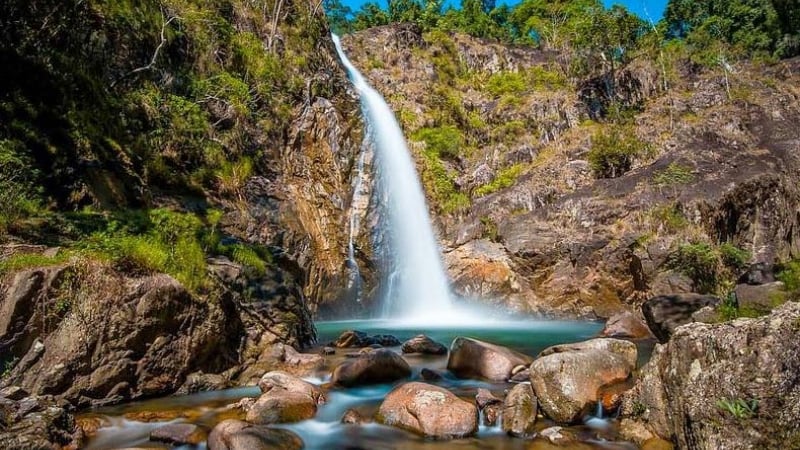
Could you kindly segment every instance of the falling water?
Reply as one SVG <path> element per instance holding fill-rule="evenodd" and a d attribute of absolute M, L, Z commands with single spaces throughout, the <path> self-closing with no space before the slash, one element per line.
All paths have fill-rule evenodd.
<path fill-rule="evenodd" d="M 350 210 L 349 227 L 348 254 L 347 266 L 350 272 L 350 277 L 348 289 L 355 295 L 357 301 L 361 302 L 361 275 L 359 266 L 355 256 L 355 239 L 358 235 L 360 230 L 360 219 L 367 205 L 369 195 L 368 191 L 364 186 L 364 174 L 365 158 L 368 152 L 363 147 L 361 153 L 357 162 L 356 171 L 353 187 L 353 192 Z"/>
<path fill-rule="evenodd" d="M 386 317 L 406 319 L 432 319 L 451 312 L 451 298 L 448 284 L 432 229 L 423 192 L 402 132 L 391 110 L 379 93 L 372 88 L 344 54 L 338 36 L 333 36 L 337 51 L 361 100 L 362 109 L 376 153 L 376 163 L 379 173 L 379 194 L 387 213 L 387 223 L 389 230 L 394 280 L 391 298 L 384 299 L 385 304 L 392 306 L 384 313 Z"/>

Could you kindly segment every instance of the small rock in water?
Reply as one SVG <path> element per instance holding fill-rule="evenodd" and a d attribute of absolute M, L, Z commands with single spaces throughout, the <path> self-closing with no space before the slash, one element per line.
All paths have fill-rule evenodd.
<path fill-rule="evenodd" d="M 630 311 L 625 311 L 609 318 L 600 334 L 602 337 L 617 338 L 642 339 L 652 337 L 650 330 L 644 322 L 636 317 Z"/>
<path fill-rule="evenodd" d="M 258 385 L 263 394 L 275 390 L 275 391 L 282 390 L 296 392 L 304 394 L 314 399 L 317 404 L 322 404 L 326 401 L 324 393 L 319 387 L 300 378 L 285 372 L 279 371 L 272 371 L 262 376 L 258 383 Z"/>
<path fill-rule="evenodd" d="M 376 335 L 371 337 L 372 342 L 380 345 L 384 347 L 391 347 L 400 346 L 401 342 L 394 336 L 390 335 Z"/>
<path fill-rule="evenodd" d="M 162 442 L 177 445 L 197 445 L 203 442 L 206 437 L 206 433 L 196 425 L 187 423 L 176 423 L 167 425 L 158 428 L 150 433 L 150 440 L 157 442 Z"/>
<path fill-rule="evenodd" d="M 476 397 L 476 404 L 478 408 L 483 414 L 483 424 L 487 426 L 492 426 L 496 425 L 500 416 L 503 402 L 502 400 L 496 397 L 489 391 L 483 388 L 479 388 Z"/>
<path fill-rule="evenodd" d="M 411 369 L 407 362 L 399 355 L 388 349 L 378 349 L 362 355 L 352 361 L 347 361 L 335 368 L 331 380 L 332 384 L 347 387 L 396 381 L 411 376 Z"/>
<path fill-rule="evenodd" d="M 404 353 L 417 353 L 435 355 L 443 355 L 447 354 L 447 347 L 442 344 L 435 341 L 423 334 L 420 334 L 402 344 L 401 351 Z"/>
<path fill-rule="evenodd" d="M 257 424 L 291 423 L 309 419 L 315 416 L 317 409 L 317 402 L 310 396 L 300 392 L 295 392 L 278 389 L 263 394 L 250 408 L 247 412 L 246 421 Z"/>
<path fill-rule="evenodd" d="M 529 369 L 526 368 L 526 369 L 517 373 L 513 375 L 509 381 L 516 383 L 530 382 L 530 373 Z"/>
<path fill-rule="evenodd" d="M 320 350 L 320 354 L 324 356 L 327 356 L 335 354 L 336 351 L 335 348 L 327 346 L 325 346 Z"/>
<path fill-rule="evenodd" d="M 550 427 L 543 430 L 538 434 L 547 439 L 552 443 L 559 443 L 557 442 L 564 439 L 563 433 L 561 435 L 562 427 L 557 426 L 553 426 L 555 427 Z"/>
<path fill-rule="evenodd" d="M 356 410 L 351 408 L 346 411 L 341 419 L 341 423 L 346 424 L 361 424 L 366 422 L 363 416 Z"/>
<path fill-rule="evenodd" d="M 437 372 L 433 370 L 427 368 L 423 368 L 420 373 L 421 380 L 422 379 L 426 381 L 437 381 L 442 379 L 442 376 Z"/>
<path fill-rule="evenodd" d="M 208 450 L 301 450 L 304 445 L 302 439 L 291 431 L 282 429 L 275 429 L 260 425 L 254 425 L 238 420 L 228 419 L 217 424 L 208 436 Z"/>
<path fill-rule="evenodd" d="M 341 334 L 337 340 L 332 345 L 338 348 L 364 347 L 372 343 L 369 340 L 368 335 L 364 332 L 353 330 L 347 330 Z"/>

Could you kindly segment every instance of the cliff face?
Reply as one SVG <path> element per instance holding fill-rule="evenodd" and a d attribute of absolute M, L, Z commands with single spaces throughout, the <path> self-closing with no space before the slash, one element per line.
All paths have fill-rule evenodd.
<path fill-rule="evenodd" d="M 647 296 L 681 291 L 721 291 L 722 276 L 708 284 L 692 270 L 691 251 L 699 249 L 716 259 L 729 250 L 739 256 L 732 273 L 748 263 L 774 264 L 797 256 L 798 158 L 800 110 L 796 59 L 765 67 L 743 62 L 732 71 L 701 69 L 676 59 L 662 67 L 655 61 L 637 60 L 615 73 L 613 103 L 602 91 L 613 79 L 567 80 L 565 57 L 556 53 L 500 45 L 464 36 L 437 32 L 424 34 L 412 26 L 388 26 L 364 31 L 345 38 L 345 46 L 355 63 L 394 108 L 411 143 L 439 231 L 441 244 L 457 291 L 466 298 L 479 297 L 515 309 L 548 315 L 602 317 L 636 305 Z M 591 159 L 604 143 L 611 149 L 629 148 L 634 155 L 617 174 Z"/>
<path fill-rule="evenodd" d="M 301 348 L 315 342 L 313 317 L 360 310 L 352 286 L 359 285 L 366 304 L 375 285 L 369 226 L 353 235 L 361 283 L 351 283 L 352 269 L 347 262 L 352 207 L 361 223 L 367 222 L 367 189 L 353 207 L 353 182 L 362 145 L 363 128 L 359 106 L 337 58 L 322 8 L 303 2 L 138 2 L 136 6 L 110 1 L 65 2 L 44 0 L 32 2 L 6 2 L 0 9 L 3 40 L 0 57 L 9 74 L 0 90 L 0 188 L 0 341 L 4 385 L 20 385 L 33 394 L 52 394 L 81 406 L 174 392 L 192 372 L 221 374 L 228 383 L 244 382 L 273 368 L 306 363 L 286 346 Z"/>

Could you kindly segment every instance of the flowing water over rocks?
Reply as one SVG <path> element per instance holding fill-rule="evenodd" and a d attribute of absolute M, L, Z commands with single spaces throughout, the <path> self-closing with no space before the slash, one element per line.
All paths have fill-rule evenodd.
<path fill-rule="evenodd" d="M 78 417 L 78 422 L 88 429 L 93 423 L 96 429 L 86 448 L 95 450 L 126 447 L 155 448 L 167 446 L 151 438 L 163 433 L 155 432 L 165 426 L 181 423 L 196 425 L 201 432 L 210 433 L 218 423 L 228 420 L 225 426 L 240 429 L 248 408 L 252 408 L 256 398 L 283 392 L 306 393 L 324 392 L 313 418 L 296 422 L 253 426 L 255 432 L 269 434 L 268 430 L 286 430 L 295 434 L 269 435 L 270 439 L 286 439 L 288 444 L 294 445 L 293 435 L 302 439 L 305 449 L 361 448 L 366 449 L 445 449 L 455 447 L 466 449 L 539 449 L 558 444 L 560 448 L 636 449 L 635 445 L 620 439 L 613 421 L 597 428 L 591 416 L 557 432 L 551 429 L 556 423 L 542 416 L 514 419 L 522 421 L 527 439 L 510 437 L 504 430 L 502 416 L 489 426 L 483 421 L 487 408 L 503 409 L 501 402 L 516 384 L 504 380 L 492 382 L 479 379 L 459 378 L 446 369 L 448 355 L 409 353 L 402 356 L 411 368 L 411 375 L 396 382 L 335 388 L 330 382 L 333 369 L 341 364 L 354 361 L 349 355 L 359 350 L 349 347 L 335 349 L 334 353 L 326 356 L 324 367 L 304 379 L 319 387 L 320 391 L 279 372 L 266 374 L 259 386 L 247 387 L 151 400 L 92 411 Z M 483 327 L 421 329 L 379 321 L 319 322 L 320 343 L 333 342 L 344 330 L 359 329 L 369 336 L 391 334 L 406 342 L 423 332 L 434 342 L 449 344 L 462 334 L 508 347 L 531 357 L 554 345 L 585 340 L 596 335 L 601 329 L 600 324 L 581 322 L 527 322 L 488 324 Z M 413 432 L 414 426 L 395 427 L 384 425 L 388 411 L 407 411 L 403 408 L 383 403 L 391 391 L 421 385 L 430 395 L 419 397 L 415 411 L 420 414 L 420 430 Z M 450 414 L 447 424 L 424 412 L 442 407 L 427 400 L 434 397 L 446 400 L 470 415 L 482 411 L 474 418 L 478 431 L 472 432 L 472 423 L 456 423 L 460 415 Z M 439 437 L 468 436 L 454 441 L 431 440 L 422 435 L 438 436 Z M 424 381 L 423 371 L 438 373 L 439 379 Z M 401 344 L 380 351 L 391 351 L 400 356 Z M 185 444 L 182 448 L 205 448 L 205 442 L 197 445 Z M 415 423 L 413 410 L 405 417 Z M 517 416 L 525 413 L 524 405 L 515 412 Z"/>

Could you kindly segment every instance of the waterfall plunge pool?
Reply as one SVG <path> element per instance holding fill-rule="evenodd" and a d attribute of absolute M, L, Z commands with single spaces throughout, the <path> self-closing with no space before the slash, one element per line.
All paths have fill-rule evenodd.
<path fill-rule="evenodd" d="M 470 450 L 575 449 L 636 449 L 634 445 L 619 440 L 615 423 L 588 416 L 584 424 L 565 428 L 576 439 L 574 445 L 556 446 L 543 439 L 525 440 L 508 437 L 497 427 L 482 426 L 476 437 L 451 441 L 431 441 L 404 431 L 372 423 L 361 425 L 342 425 L 339 420 L 347 409 L 354 408 L 367 418 L 373 417 L 384 397 L 397 383 L 327 390 L 328 402 L 321 406 L 313 419 L 293 424 L 274 425 L 293 431 L 303 439 L 306 449 L 317 450 L 346 449 Z M 87 412 L 80 416 L 84 419 L 95 419 L 102 426 L 89 442 L 88 449 L 139 448 L 171 448 L 149 440 L 149 435 L 155 429 L 167 423 L 190 422 L 208 431 L 218 422 L 237 416 L 225 406 L 245 397 L 257 397 L 260 393 L 257 387 L 244 387 L 233 389 L 154 399 L 109 407 Z M 391 334 L 403 341 L 422 333 L 448 346 L 456 336 L 467 336 L 503 345 L 533 356 L 550 345 L 580 341 L 596 336 L 601 328 L 599 323 L 558 321 L 490 322 L 484 325 L 472 324 L 462 325 L 421 326 L 384 320 L 350 320 L 317 323 L 320 345 L 336 339 L 344 330 L 355 329 L 372 334 Z M 413 369 L 411 380 L 419 380 L 422 368 L 432 369 L 443 375 L 441 380 L 429 382 L 443 387 L 468 401 L 473 401 L 477 388 L 485 388 L 501 398 L 511 384 L 456 378 L 446 370 L 447 356 L 403 355 Z M 306 379 L 317 384 L 326 383 L 333 368 L 345 360 L 347 354 L 358 349 L 337 349 L 335 354 L 326 356 L 325 367 Z M 640 360 L 647 358 L 652 344 L 642 343 L 640 347 Z M 540 430 L 557 424 L 541 418 L 537 424 Z M 203 445 L 178 447 L 185 449 L 205 449 Z"/>

